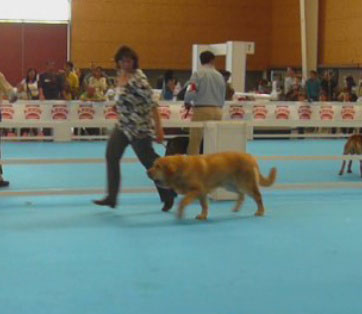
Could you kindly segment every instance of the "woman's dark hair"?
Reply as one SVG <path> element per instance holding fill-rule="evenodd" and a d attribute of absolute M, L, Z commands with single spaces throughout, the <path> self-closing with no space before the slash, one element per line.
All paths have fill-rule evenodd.
<path fill-rule="evenodd" d="M 35 82 L 37 79 L 38 74 L 35 68 L 29 68 L 27 71 L 26 78 L 25 80 L 27 84 L 33 82 Z M 29 75 L 31 71 L 34 71 L 35 75 L 33 80 L 31 82 L 30 79 Z"/>
<path fill-rule="evenodd" d="M 205 51 L 200 54 L 200 59 L 201 65 L 207 64 L 214 60 L 215 59 L 215 55 L 210 51 Z"/>
<path fill-rule="evenodd" d="M 66 65 L 70 67 L 72 71 L 74 69 L 74 65 L 73 62 L 69 61 L 68 62 L 67 60 Z"/>
<path fill-rule="evenodd" d="M 116 64 L 118 64 L 118 61 L 122 60 L 124 58 L 129 58 L 133 60 L 134 61 L 133 66 L 134 69 L 138 69 L 139 65 L 138 56 L 136 52 L 131 48 L 127 46 L 121 46 L 118 50 L 114 57 Z"/>

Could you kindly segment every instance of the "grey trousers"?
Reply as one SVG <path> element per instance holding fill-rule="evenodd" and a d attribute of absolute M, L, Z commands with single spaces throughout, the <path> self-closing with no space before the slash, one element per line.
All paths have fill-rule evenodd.
<path fill-rule="evenodd" d="M 116 202 L 121 182 L 120 165 L 120 161 L 127 146 L 131 145 L 138 158 L 145 168 L 147 169 L 151 168 L 155 160 L 159 157 L 154 150 L 152 146 L 152 139 L 149 137 L 130 141 L 119 128 L 115 127 L 108 141 L 106 152 L 107 171 L 108 189 L 108 194 L 107 198 L 112 202 Z M 161 201 L 166 202 L 174 198 L 176 194 L 173 190 L 160 188 L 156 185 Z"/>

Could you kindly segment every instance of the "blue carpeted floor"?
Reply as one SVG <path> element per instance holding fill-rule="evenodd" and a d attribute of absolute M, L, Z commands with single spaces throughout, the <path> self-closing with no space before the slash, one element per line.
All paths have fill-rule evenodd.
<path fill-rule="evenodd" d="M 172 213 L 162 214 L 157 194 L 122 194 L 118 210 L 110 210 L 92 205 L 90 200 L 100 196 L 12 197 L 0 197 L 0 314 L 71 314 L 186 313 L 307 314 L 312 313 L 321 314 L 362 313 L 360 296 L 362 289 L 361 254 L 362 222 L 362 194 L 360 190 L 298 191 L 269 191 L 265 188 L 263 192 L 267 215 L 262 218 L 253 217 L 256 207 L 249 198 L 240 213 L 231 213 L 232 202 L 212 202 L 209 222 L 199 222 L 192 218 L 200 211 L 197 203 L 188 208 L 185 220 L 178 222 Z M 6 166 L 5 171 L 13 190 L 41 189 L 63 187 L 72 188 L 103 187 L 105 183 L 104 165 L 90 165 L 38 166 Z M 103 157 L 105 142 L 83 142 L 66 144 L 44 143 L 3 143 L 3 158 L 80 158 Z M 301 183 L 334 181 L 361 182 L 356 162 L 353 175 L 338 177 L 339 162 L 289 162 L 262 162 L 262 169 L 265 174 L 272 165 L 279 168 L 279 183 L 296 182 Z M 345 141 L 333 140 L 299 140 L 293 141 L 255 141 L 248 144 L 248 150 L 257 155 L 340 155 Z M 152 187 L 140 165 L 123 164 L 124 187 Z M 129 149 L 127 156 L 134 156 Z"/>

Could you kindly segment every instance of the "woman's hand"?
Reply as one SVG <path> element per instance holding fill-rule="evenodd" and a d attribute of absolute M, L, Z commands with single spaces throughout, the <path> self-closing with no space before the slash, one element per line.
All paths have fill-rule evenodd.
<path fill-rule="evenodd" d="M 157 127 L 155 131 L 156 135 L 156 142 L 160 144 L 162 144 L 164 140 L 164 132 L 162 128 L 163 127 Z"/>

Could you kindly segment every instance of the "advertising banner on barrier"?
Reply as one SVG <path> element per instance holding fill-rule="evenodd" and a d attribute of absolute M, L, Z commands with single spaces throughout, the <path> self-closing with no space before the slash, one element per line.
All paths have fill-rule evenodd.
<path fill-rule="evenodd" d="M 328 103 L 317 102 L 313 103 L 303 102 L 276 102 L 264 100 L 263 101 L 228 102 L 224 107 L 223 119 L 228 120 L 254 120 L 267 122 L 280 120 L 299 121 L 345 121 L 362 120 L 362 104 L 358 103 L 344 103 L 334 102 Z M 0 107 L 3 121 L 12 121 L 16 122 L 33 121 L 45 122 L 54 121 L 82 121 L 86 120 L 91 121 L 98 121 L 113 120 L 117 119 L 117 113 L 113 102 L 47 101 L 21 101 L 11 104 L 5 101 Z M 162 119 L 170 121 L 187 121 L 191 120 L 192 114 L 192 110 L 186 110 L 182 102 L 164 102 L 160 101 L 159 110 Z"/>

